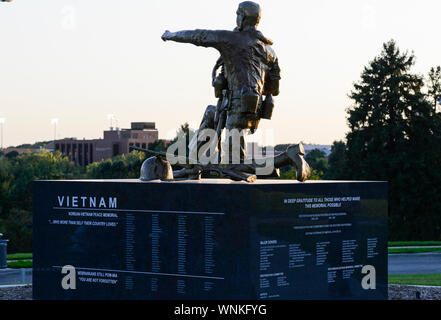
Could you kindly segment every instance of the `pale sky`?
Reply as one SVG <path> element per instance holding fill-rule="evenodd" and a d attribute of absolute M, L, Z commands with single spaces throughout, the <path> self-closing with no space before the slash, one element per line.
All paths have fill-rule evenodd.
<path fill-rule="evenodd" d="M 51 118 L 59 118 L 57 137 L 98 138 L 109 125 L 108 114 L 116 114 L 120 128 L 128 128 L 131 121 L 155 121 L 161 138 L 171 138 L 180 124 L 187 121 L 196 128 L 207 105 L 216 103 L 211 82 L 211 70 L 219 54 L 215 49 L 162 41 L 160 37 L 165 29 L 172 31 L 201 28 L 210 29 L 233 29 L 235 25 L 235 14 L 239 1 L 233 0 L 154 0 L 15 0 L 11 2 L 0 2 L 0 118 L 6 118 L 4 129 L 4 146 L 54 139 Z M 383 42 L 394 38 L 402 50 L 414 51 L 417 58 L 415 72 L 426 74 L 430 67 L 441 64 L 440 20 L 441 4 L 440 0 L 332 0 L 289 1 L 285 0 L 259 0 L 263 13 L 259 30 L 273 41 L 282 71 L 281 92 L 275 99 L 276 105 L 272 120 L 262 120 L 258 132 L 272 132 L 274 143 L 304 142 L 330 144 L 335 140 L 344 138 L 347 129 L 345 109 L 351 104 L 347 96 L 366 64 L 380 53 Z"/>

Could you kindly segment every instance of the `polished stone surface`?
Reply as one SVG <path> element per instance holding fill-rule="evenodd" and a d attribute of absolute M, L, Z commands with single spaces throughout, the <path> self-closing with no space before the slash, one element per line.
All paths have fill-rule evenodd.
<path fill-rule="evenodd" d="M 131 180 L 36 181 L 34 185 L 34 298 L 39 299 L 387 299 L 387 182 L 310 181 L 306 183 L 278 180 L 259 180 L 253 184 L 224 180 L 204 179 L 200 181 L 163 182 L 142 182 Z M 76 289 L 63 290 L 61 268 L 67 265 L 74 266 L 76 271 Z M 364 265 L 374 266 L 376 273 L 376 289 L 364 290 L 360 284 L 365 275 L 360 271 Z"/>

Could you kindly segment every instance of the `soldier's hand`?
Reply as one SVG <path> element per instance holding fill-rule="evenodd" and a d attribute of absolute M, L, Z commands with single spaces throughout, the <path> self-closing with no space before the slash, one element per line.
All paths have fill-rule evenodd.
<path fill-rule="evenodd" d="M 168 30 L 166 30 L 161 37 L 162 40 L 165 41 L 170 40 L 172 35 L 172 33 Z"/>

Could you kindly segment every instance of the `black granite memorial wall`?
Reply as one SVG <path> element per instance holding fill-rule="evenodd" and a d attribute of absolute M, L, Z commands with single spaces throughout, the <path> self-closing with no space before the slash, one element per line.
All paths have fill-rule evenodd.
<path fill-rule="evenodd" d="M 75 181 L 35 181 L 34 186 L 33 245 L 34 250 L 33 291 L 34 299 L 387 299 L 387 182 L 312 182 L 303 183 L 279 180 L 261 180 L 252 184 L 222 180 L 211 180 L 176 182 L 140 182 L 136 180 L 79 180 Z"/>

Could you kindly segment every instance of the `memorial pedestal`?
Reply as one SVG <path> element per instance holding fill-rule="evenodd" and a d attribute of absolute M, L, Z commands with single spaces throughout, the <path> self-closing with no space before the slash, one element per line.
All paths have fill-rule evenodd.
<path fill-rule="evenodd" d="M 283 180 L 260 180 L 253 184 L 211 179 L 198 181 L 166 182 L 141 182 L 137 180 L 104 180 L 38 181 L 34 182 L 34 206 L 33 225 L 34 243 L 33 293 L 35 299 L 387 299 L 387 182 L 309 181 L 305 183 Z M 76 271 L 61 273 L 64 266 L 72 266 Z"/>

